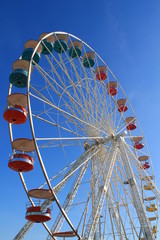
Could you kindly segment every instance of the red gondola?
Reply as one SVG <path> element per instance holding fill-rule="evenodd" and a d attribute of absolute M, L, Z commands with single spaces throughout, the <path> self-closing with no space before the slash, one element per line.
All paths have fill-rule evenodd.
<path fill-rule="evenodd" d="M 34 165 L 34 161 L 32 157 L 26 154 L 14 154 L 12 158 L 9 160 L 8 167 L 15 171 L 20 172 L 27 172 L 33 170 Z"/>
<path fill-rule="evenodd" d="M 137 142 L 134 144 L 134 148 L 138 150 L 143 148 L 144 146 L 144 144 L 139 142 Z"/>
<path fill-rule="evenodd" d="M 96 68 L 95 72 L 96 76 L 97 79 L 103 81 L 107 78 L 106 69 L 106 67 L 104 66 L 98 66 L 100 67 Z"/>
<path fill-rule="evenodd" d="M 140 168 L 145 170 L 146 169 L 150 168 L 150 166 L 148 162 L 145 162 L 144 164 L 140 166 Z"/>
<path fill-rule="evenodd" d="M 126 125 L 127 130 L 130 130 L 131 131 L 136 129 L 135 118 L 133 117 L 129 117 L 125 120 L 127 127 Z"/>
<path fill-rule="evenodd" d="M 117 102 L 118 108 L 118 110 L 121 114 L 121 112 L 125 112 L 129 109 L 128 108 L 126 105 L 126 99 L 119 99 Z"/>
<path fill-rule="evenodd" d="M 128 107 L 124 105 L 122 105 L 118 107 L 118 111 L 121 112 L 126 112 L 128 109 Z"/>
<path fill-rule="evenodd" d="M 13 107 L 7 108 L 4 113 L 3 116 L 5 120 L 9 123 L 16 124 L 22 124 L 26 122 L 27 118 L 27 112 L 25 108 L 21 106 L 16 105 Z"/>
<path fill-rule="evenodd" d="M 117 83 L 112 81 L 113 82 L 109 82 L 107 85 L 107 90 L 109 95 L 114 96 L 116 95 L 118 91 L 117 88 Z"/>
<path fill-rule="evenodd" d="M 30 206 L 32 207 L 28 207 L 27 209 L 25 218 L 30 221 L 33 222 L 37 223 L 41 223 L 51 220 L 51 212 L 50 208 L 46 208 L 48 209 L 43 211 L 41 208 L 41 206 Z"/>
<path fill-rule="evenodd" d="M 136 125 L 132 123 L 127 126 L 127 130 L 131 130 L 129 131 L 136 129 Z"/>

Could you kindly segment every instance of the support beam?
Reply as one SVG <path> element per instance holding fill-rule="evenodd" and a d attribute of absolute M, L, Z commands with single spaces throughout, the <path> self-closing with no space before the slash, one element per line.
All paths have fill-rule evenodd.
<path fill-rule="evenodd" d="M 145 240 L 154 240 L 154 238 L 152 232 L 151 225 L 147 217 L 143 202 L 138 189 L 133 171 L 126 151 L 124 138 L 123 137 L 119 137 L 117 140 L 119 145 L 120 151 L 124 165 L 125 169 L 129 184 L 131 194 L 134 204 L 137 214 L 140 223 L 142 228 L 143 234 Z"/>
<path fill-rule="evenodd" d="M 101 165 L 101 171 L 103 167 L 104 169 L 106 164 L 106 160 L 108 164 L 108 168 L 106 172 L 105 170 L 105 181 L 104 183 L 99 190 L 97 197 L 95 198 L 96 208 L 95 215 L 93 216 L 91 212 L 91 214 L 87 225 L 85 231 L 83 240 L 92 240 L 95 234 L 99 220 L 101 213 L 102 208 L 106 197 L 106 193 L 108 192 L 109 185 L 113 170 L 116 159 L 116 157 L 118 149 L 118 144 L 116 140 L 112 140 L 112 148 L 108 158 L 104 160 L 104 164 Z"/>
<path fill-rule="evenodd" d="M 76 175 L 75 179 L 68 194 L 67 195 L 67 196 L 64 202 L 63 206 L 62 206 L 66 213 L 68 212 L 74 199 L 80 184 L 82 180 L 88 166 L 88 163 L 84 165 L 80 171 L 80 173 Z M 60 231 L 64 221 L 65 220 L 63 215 L 60 211 L 51 229 L 52 234 L 53 233 L 55 232 L 59 232 Z M 50 240 L 51 238 L 50 234 L 49 236 L 48 234 L 47 240 Z"/>
<path fill-rule="evenodd" d="M 114 222 L 114 224 L 116 228 L 116 230 L 119 236 L 119 239 L 122 240 L 124 239 L 124 235 L 122 234 L 122 230 L 119 217 L 119 214 L 116 207 L 114 205 L 113 195 L 111 191 L 109 189 L 108 193 L 108 197 L 107 198 L 109 206 L 110 212 Z"/>

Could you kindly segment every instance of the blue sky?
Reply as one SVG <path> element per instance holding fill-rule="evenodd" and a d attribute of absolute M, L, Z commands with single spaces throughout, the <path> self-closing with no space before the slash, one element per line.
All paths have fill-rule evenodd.
<path fill-rule="evenodd" d="M 37 1 L 11 1 L 7 0 L 0 3 L 1 12 L 0 19 L 1 39 L 0 37 L 1 62 L 0 66 L 1 70 L 0 106 L 1 124 L 0 130 L 1 134 L 1 172 L 0 176 L 1 182 L 1 207 L 0 234 L 2 239 L 7 240 L 13 238 L 25 222 L 25 204 L 27 200 L 18 175 L 7 168 L 8 160 L 11 149 L 7 124 L 3 119 L 3 112 L 6 105 L 9 83 L 9 75 L 12 69 L 12 64 L 21 54 L 25 42 L 30 39 L 38 39 L 39 35 L 44 32 L 65 31 L 79 37 L 87 43 L 101 56 L 111 69 L 121 84 L 127 95 L 135 111 L 143 131 L 151 156 L 155 173 L 157 184 L 160 190 L 160 160 L 159 156 L 160 110 L 160 99 L 159 95 L 160 87 L 159 73 L 160 65 L 160 1 L 142 0 L 129 1 L 125 0 L 101 0 L 97 1 L 93 0 L 70 1 L 49 1 L 45 2 Z"/>

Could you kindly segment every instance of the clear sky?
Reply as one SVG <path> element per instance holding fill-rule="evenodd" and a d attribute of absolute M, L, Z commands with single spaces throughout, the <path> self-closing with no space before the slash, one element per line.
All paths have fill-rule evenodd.
<path fill-rule="evenodd" d="M 160 1 L 156 0 L 136 0 L 132 1 L 122 0 L 83 0 L 41 1 L 22 1 L 18 0 L 14 1 L 6 0 L 0 3 L 0 23 L 1 35 L 0 42 L 1 58 L 0 63 L 1 74 L 0 103 L 1 127 L 0 125 L 1 138 L 0 142 L 1 162 L 0 178 L 1 184 L 1 199 L 0 238 L 4 240 L 13 239 L 25 222 L 25 204 L 27 200 L 19 178 L 17 174 L 8 169 L 8 161 L 11 150 L 7 123 L 3 119 L 3 112 L 6 105 L 9 83 L 9 75 L 12 69 L 12 64 L 21 54 L 25 42 L 30 39 L 38 39 L 39 35 L 44 32 L 65 31 L 79 37 L 87 43 L 101 56 L 111 69 L 124 89 L 135 111 L 143 131 L 151 156 L 155 173 L 157 184 L 160 190 L 160 159 L 159 154 L 160 144 L 159 140 L 160 128 L 160 99 L 159 95 L 160 87 L 160 7 Z M 31 236 L 35 239 L 43 239 L 43 237 L 36 238 L 36 236 Z"/>

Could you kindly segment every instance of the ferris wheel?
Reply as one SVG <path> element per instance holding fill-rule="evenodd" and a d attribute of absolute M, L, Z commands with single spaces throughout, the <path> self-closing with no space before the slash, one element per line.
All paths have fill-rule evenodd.
<path fill-rule="evenodd" d="M 23 239 L 34 224 L 42 223 L 46 230 L 46 239 L 81 239 L 85 240 L 126 239 L 156 239 L 158 228 L 158 202 L 160 198 L 160 194 L 156 186 L 152 164 L 144 136 L 134 111 L 122 87 L 108 66 L 94 50 L 82 40 L 68 33 L 63 32 L 41 33 L 39 41 L 31 40 L 27 41 L 20 58 L 13 63 L 13 69 L 9 77 L 10 85 L 4 117 L 9 124 L 9 128 L 12 150 L 8 165 L 10 169 L 18 172 L 29 201 L 26 205 L 25 217 L 27 221 L 14 239 Z"/>

